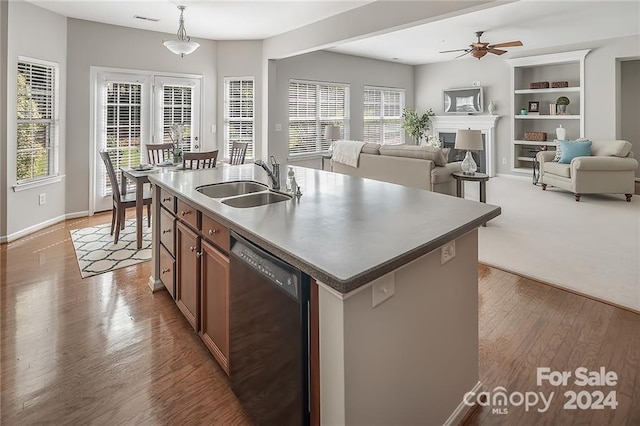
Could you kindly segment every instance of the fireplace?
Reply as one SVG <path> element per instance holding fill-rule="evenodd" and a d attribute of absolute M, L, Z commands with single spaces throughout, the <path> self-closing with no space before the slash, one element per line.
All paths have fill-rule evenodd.
<path fill-rule="evenodd" d="M 450 116 L 436 116 L 431 118 L 432 128 L 432 133 L 437 137 L 443 141 L 443 147 L 451 147 L 452 149 L 449 155 L 449 161 L 462 161 L 466 152 L 454 149 L 456 131 L 465 129 L 481 130 L 483 138 L 483 151 L 472 151 L 472 155 L 478 166 L 478 171 L 485 173 L 492 177 L 495 176 L 495 125 L 500 116 L 494 115 L 454 115 Z"/>

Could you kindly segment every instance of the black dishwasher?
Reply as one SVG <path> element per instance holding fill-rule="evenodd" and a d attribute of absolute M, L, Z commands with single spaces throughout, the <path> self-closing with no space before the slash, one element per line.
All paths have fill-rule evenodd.
<path fill-rule="evenodd" d="M 259 425 L 308 425 L 310 420 L 309 369 L 309 303 L 310 281 L 307 275 L 243 238 L 232 231 L 230 257 L 230 306 L 229 310 L 230 358 L 230 375 L 232 388 L 248 415 Z"/>

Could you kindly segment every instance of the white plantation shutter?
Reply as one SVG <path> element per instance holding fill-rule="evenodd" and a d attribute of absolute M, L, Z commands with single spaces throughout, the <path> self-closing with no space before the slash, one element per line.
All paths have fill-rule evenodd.
<path fill-rule="evenodd" d="M 58 65 L 42 61 L 19 58 L 18 63 L 17 86 L 17 128 L 16 175 L 18 184 L 45 178 L 57 175 L 57 83 Z"/>
<path fill-rule="evenodd" d="M 162 115 L 162 130 L 163 132 L 162 143 L 172 143 L 171 134 L 171 126 L 174 124 L 180 124 L 184 126 L 183 140 L 179 143 L 183 151 L 191 151 L 192 141 L 192 128 L 191 124 L 192 114 L 192 99 L 193 89 L 189 86 L 163 84 L 162 88 L 163 98 Z"/>
<path fill-rule="evenodd" d="M 331 83 L 300 82 L 291 80 L 289 84 L 289 155 L 293 156 L 297 155 L 319 153 L 327 151 L 330 145 L 330 141 L 324 139 L 323 134 L 326 125 L 336 125 L 341 128 L 342 138 L 347 138 L 349 129 L 349 86 Z"/>
<path fill-rule="evenodd" d="M 250 159 L 254 157 L 254 106 L 255 102 L 254 83 L 253 77 L 239 78 L 234 78 L 230 77 L 225 79 L 225 110 L 224 157 L 229 159 L 231 148 L 233 142 L 239 142 L 248 143 L 246 157 Z"/>
<path fill-rule="evenodd" d="M 142 127 L 141 113 L 142 107 L 142 84 L 135 82 L 106 81 L 104 94 L 105 98 L 105 121 L 106 144 L 105 148 L 109 154 L 120 183 L 121 178 L 120 167 L 132 167 L 140 164 L 141 133 Z M 105 169 L 103 175 L 102 195 L 106 196 L 113 192 Z"/>
<path fill-rule="evenodd" d="M 402 114 L 405 104 L 405 93 L 403 89 L 396 89 L 373 87 L 366 86 L 364 92 L 364 142 L 387 144 L 400 144 L 404 143 L 404 132 L 402 128 Z"/>

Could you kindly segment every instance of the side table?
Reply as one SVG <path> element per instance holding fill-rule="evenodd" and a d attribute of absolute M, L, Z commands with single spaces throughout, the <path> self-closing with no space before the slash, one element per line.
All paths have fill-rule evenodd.
<path fill-rule="evenodd" d="M 489 175 L 482 173 L 476 173 L 472 175 L 468 175 L 461 172 L 453 172 L 452 175 L 456 181 L 456 193 L 457 197 L 462 197 L 462 187 L 463 181 L 479 182 L 480 188 L 480 202 L 486 203 L 486 183 L 489 179 Z M 482 225 L 486 227 L 486 223 Z"/>
<path fill-rule="evenodd" d="M 332 158 L 332 154 L 322 154 L 321 159 L 321 170 L 325 171 L 325 159 L 331 160 L 330 159 Z"/>

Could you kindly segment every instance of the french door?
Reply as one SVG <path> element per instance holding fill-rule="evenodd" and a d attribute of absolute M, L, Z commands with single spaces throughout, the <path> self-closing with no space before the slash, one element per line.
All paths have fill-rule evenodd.
<path fill-rule="evenodd" d="M 112 189 L 104 166 L 97 153 L 102 150 L 107 150 L 110 154 L 114 168 L 120 182 L 119 167 L 129 167 L 147 162 L 146 144 L 172 142 L 170 134 L 172 124 L 178 124 L 184 127 L 183 139 L 179 141 L 181 149 L 188 151 L 198 151 L 200 147 L 200 79 L 105 71 L 97 73 L 95 88 L 95 109 L 94 116 L 95 130 L 93 200 L 93 212 L 111 209 L 112 205 L 111 197 Z"/>

